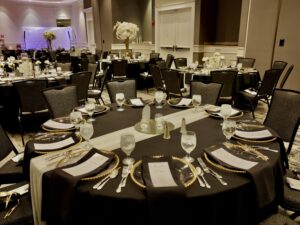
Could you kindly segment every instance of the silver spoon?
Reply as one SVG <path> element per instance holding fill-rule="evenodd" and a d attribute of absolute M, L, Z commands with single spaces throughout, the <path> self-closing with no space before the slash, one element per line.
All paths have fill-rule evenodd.
<path fill-rule="evenodd" d="M 205 185 L 201 178 L 200 177 L 200 172 L 197 168 L 196 171 L 196 177 L 198 181 L 200 186 L 203 187 L 205 187 Z"/>
<path fill-rule="evenodd" d="M 202 169 L 200 167 L 196 167 L 197 173 L 199 173 L 199 174 L 203 180 L 204 183 L 207 188 L 210 189 L 211 187 L 208 183 L 204 177 L 204 173 Z"/>
<path fill-rule="evenodd" d="M 117 177 L 118 173 L 120 167 L 112 171 L 107 179 L 101 184 L 97 187 L 97 191 L 98 190 L 102 189 L 105 184 L 111 179 L 115 179 L 113 178 Z"/>

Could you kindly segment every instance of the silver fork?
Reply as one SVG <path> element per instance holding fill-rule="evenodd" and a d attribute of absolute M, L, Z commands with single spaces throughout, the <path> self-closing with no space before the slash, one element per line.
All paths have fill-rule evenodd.
<path fill-rule="evenodd" d="M 122 178 L 119 184 L 117 189 L 116 190 L 117 193 L 120 193 L 123 186 L 124 188 L 126 184 L 126 180 L 129 173 L 129 169 L 128 166 L 123 166 L 122 172 L 121 176 Z"/>

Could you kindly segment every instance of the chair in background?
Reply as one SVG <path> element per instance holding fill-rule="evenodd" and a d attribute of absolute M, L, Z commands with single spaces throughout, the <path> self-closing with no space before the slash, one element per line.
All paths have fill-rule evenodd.
<path fill-rule="evenodd" d="M 183 93 L 181 89 L 181 84 L 180 86 L 181 80 L 180 75 L 178 72 L 178 71 L 167 69 L 163 69 L 162 71 L 161 69 L 162 77 L 164 77 L 166 93 L 167 93 L 167 98 L 174 97 L 183 97 Z"/>
<path fill-rule="evenodd" d="M 208 104 L 217 105 L 221 91 L 222 87 L 222 84 L 218 83 L 210 83 L 206 84 L 202 82 L 198 81 L 191 81 L 190 84 L 190 94 L 191 98 L 194 94 L 200 94 L 201 96 L 201 104 L 203 105 Z"/>
<path fill-rule="evenodd" d="M 288 69 L 279 86 L 279 88 L 283 88 L 284 86 L 284 85 L 289 77 L 294 67 L 293 63 Z"/>
<path fill-rule="evenodd" d="M 167 69 L 167 65 L 165 60 L 158 60 L 157 62 L 156 60 L 156 65 L 161 69 Z"/>
<path fill-rule="evenodd" d="M 245 104 L 247 104 L 252 112 L 253 118 L 255 118 L 255 116 L 254 112 L 256 107 L 259 100 L 264 100 L 270 107 L 270 102 L 269 100 L 273 93 L 281 74 L 281 70 L 276 69 L 273 69 L 265 71 L 264 77 L 262 81 L 260 86 L 257 91 L 253 90 L 246 89 L 246 90 L 240 92 L 240 95 Z"/>
<path fill-rule="evenodd" d="M 94 88 L 95 89 L 89 89 L 88 92 L 88 98 L 94 98 L 97 103 L 100 104 L 99 98 L 101 100 L 104 105 L 105 105 L 105 103 L 102 97 L 102 93 L 107 79 L 107 72 L 109 68 L 108 66 L 105 71 L 103 73 L 102 79 L 100 83 L 100 85 L 98 89 Z"/>
<path fill-rule="evenodd" d="M 264 124 L 274 130 L 284 142 L 284 147 L 286 148 L 286 152 L 288 155 L 291 151 L 300 122 L 300 92 L 292 90 L 279 89 L 275 89 L 273 94 L 272 99 L 269 110 L 265 119 Z M 283 208 L 296 212 L 289 216 L 293 219 L 300 215 L 300 192 L 296 190 L 290 188 L 286 181 L 284 183 L 284 192 L 282 201 L 280 204 Z M 286 176 L 290 177 L 294 177 L 292 171 L 288 170 Z M 288 163 L 286 166 L 288 167 Z"/>
<path fill-rule="evenodd" d="M 67 72 L 67 71 L 71 71 L 71 63 L 69 62 L 67 63 L 56 63 L 56 67 L 60 67 L 62 71 Z"/>
<path fill-rule="evenodd" d="M 223 84 L 223 86 L 221 90 L 220 98 L 219 99 L 218 104 L 222 104 L 226 103 L 228 104 L 232 104 L 233 99 L 234 87 L 237 74 L 237 71 L 223 70 L 224 71 L 220 70 L 221 71 L 211 71 L 211 82 Z"/>
<path fill-rule="evenodd" d="M 237 57 L 237 64 L 240 63 L 242 63 L 242 67 L 245 68 L 254 68 L 254 65 L 256 60 L 257 59 L 253 58 Z"/>
<path fill-rule="evenodd" d="M 152 76 L 154 84 L 154 87 L 158 90 L 164 91 L 164 92 L 166 91 L 165 88 L 164 82 L 162 77 L 161 70 L 157 65 L 150 65 L 150 73 Z"/>
<path fill-rule="evenodd" d="M 174 56 L 172 54 L 168 54 L 166 58 L 166 66 L 169 70 L 170 69 L 174 60 Z"/>
<path fill-rule="evenodd" d="M 136 98 L 137 94 L 136 87 L 136 80 L 132 79 L 128 79 L 124 80 L 117 80 L 106 82 L 106 88 L 108 92 L 111 103 L 115 103 L 116 102 L 115 98 L 116 94 L 117 93 L 121 92 L 124 93 L 126 99 L 135 98 Z"/>
<path fill-rule="evenodd" d="M 41 94 L 42 90 L 47 89 L 47 80 L 27 80 L 25 81 L 17 82 L 13 84 L 17 92 L 20 106 L 18 118 L 20 131 L 23 145 L 24 145 L 23 128 L 23 121 L 25 117 L 31 118 L 31 126 L 38 121 L 37 118 L 41 118 L 46 120 L 49 116 L 45 100 Z M 45 121 L 40 121 L 40 125 Z"/>
<path fill-rule="evenodd" d="M 99 64 L 97 63 L 89 63 L 88 66 L 88 72 L 91 72 L 90 82 L 89 84 L 89 88 L 94 88 L 96 83 L 96 74 L 99 67 L 98 68 Z"/>
<path fill-rule="evenodd" d="M 42 92 L 46 100 L 47 104 L 51 117 L 52 118 L 56 118 L 66 116 L 68 116 L 77 105 L 78 107 L 77 91 L 77 87 L 74 85 L 64 85 L 60 86 L 57 86 L 46 89 Z"/>
<path fill-rule="evenodd" d="M 175 58 L 174 61 L 176 69 L 178 69 L 178 68 L 187 66 L 187 58 Z"/>
<path fill-rule="evenodd" d="M 121 60 L 112 60 L 112 75 L 113 79 L 126 79 L 128 68 L 128 64 L 127 60 L 123 59 L 119 59 Z"/>
<path fill-rule="evenodd" d="M 92 54 L 87 54 L 88 63 L 95 64 L 96 64 L 97 60 L 96 59 L 96 55 Z"/>
<path fill-rule="evenodd" d="M 133 57 L 133 58 L 137 59 L 142 55 L 141 52 L 134 52 L 132 53 Z"/>
<path fill-rule="evenodd" d="M 71 75 L 70 78 L 71 84 L 76 85 L 77 89 L 76 88 L 77 92 L 78 103 L 80 104 L 84 104 L 87 98 L 89 85 L 92 73 L 90 72 L 79 72 L 81 73 L 76 73 Z"/>
<path fill-rule="evenodd" d="M 160 53 L 159 53 L 154 52 L 150 53 L 150 60 L 153 59 L 159 59 Z"/>
<path fill-rule="evenodd" d="M 281 61 L 274 61 L 272 67 L 272 69 L 278 69 L 284 71 L 285 67 L 287 66 L 287 62 Z"/>

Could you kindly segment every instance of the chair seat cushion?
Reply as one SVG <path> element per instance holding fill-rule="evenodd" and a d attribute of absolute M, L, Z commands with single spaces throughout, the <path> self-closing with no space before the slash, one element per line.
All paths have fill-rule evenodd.
<path fill-rule="evenodd" d="M 23 171 L 23 168 L 21 164 L 13 162 L 14 161 L 10 160 L 8 162 L 3 165 L 0 169 L 0 184 L 9 183 L 14 183 L 19 182 L 24 180 L 25 178 Z"/>

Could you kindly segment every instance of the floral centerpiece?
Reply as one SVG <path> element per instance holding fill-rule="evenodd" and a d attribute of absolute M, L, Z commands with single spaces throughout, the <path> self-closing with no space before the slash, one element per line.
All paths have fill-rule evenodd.
<path fill-rule="evenodd" d="M 44 39 L 47 41 L 47 45 L 48 49 L 52 49 L 52 39 L 53 41 L 56 37 L 54 32 L 50 31 L 45 31 L 43 34 Z"/>
<path fill-rule="evenodd" d="M 222 67 L 223 61 L 226 58 L 218 52 L 215 52 L 212 56 L 208 57 L 203 57 L 202 60 L 204 63 L 204 67 L 207 69 L 217 69 Z"/>
<path fill-rule="evenodd" d="M 126 49 L 127 52 L 129 48 L 129 43 L 135 39 L 136 39 L 139 29 L 137 25 L 133 23 L 125 22 L 120 22 L 118 21 L 114 26 L 113 30 L 115 31 L 117 40 L 121 40 L 124 41 Z"/>

